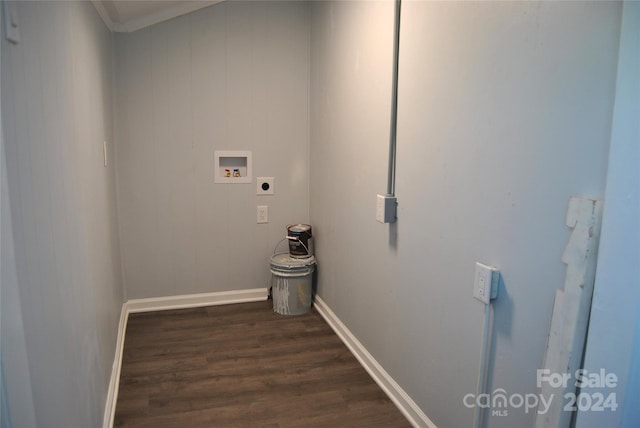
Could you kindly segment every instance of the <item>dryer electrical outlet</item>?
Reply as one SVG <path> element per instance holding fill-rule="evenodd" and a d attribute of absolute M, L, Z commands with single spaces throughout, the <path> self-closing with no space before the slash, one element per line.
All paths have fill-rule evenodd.
<path fill-rule="evenodd" d="M 274 195 L 274 177 L 257 177 L 256 181 L 257 185 L 256 192 L 257 195 Z"/>

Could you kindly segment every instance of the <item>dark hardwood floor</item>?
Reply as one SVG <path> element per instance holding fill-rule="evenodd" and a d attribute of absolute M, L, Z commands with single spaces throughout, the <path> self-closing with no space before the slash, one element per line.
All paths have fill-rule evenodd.
<path fill-rule="evenodd" d="M 300 316 L 284 316 L 273 313 L 271 300 L 263 302 L 134 314 L 129 315 L 114 426 L 164 427 L 410 427 L 409 423 L 366 372 L 316 311 Z"/>

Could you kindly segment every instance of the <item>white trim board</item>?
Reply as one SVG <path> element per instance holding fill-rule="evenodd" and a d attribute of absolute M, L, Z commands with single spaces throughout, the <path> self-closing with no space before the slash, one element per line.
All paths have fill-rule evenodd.
<path fill-rule="evenodd" d="M 129 313 L 189 308 L 207 306 L 252 302 L 266 300 L 268 297 L 268 288 L 257 288 L 259 289 L 237 290 L 197 294 L 137 299 L 132 299 L 126 302 Z"/>
<path fill-rule="evenodd" d="M 175 6 L 163 7 L 157 7 L 155 11 L 150 12 L 137 18 L 122 17 L 112 0 L 90 0 L 105 24 L 111 32 L 133 32 L 198 10 L 218 3 L 224 0 L 206 0 L 175 2 Z M 115 15 L 113 18 L 103 3 L 109 3 Z"/>
<path fill-rule="evenodd" d="M 108 388 L 103 421 L 103 428 L 109 428 L 113 427 L 118 391 L 122 360 L 125 332 L 128 319 L 127 302 L 125 302 L 122 306 L 118 329 L 115 351 L 114 361 L 112 367 L 111 375 Z"/>
<path fill-rule="evenodd" d="M 438 428 L 426 415 L 411 398 L 384 369 L 331 310 L 325 302 L 316 294 L 314 304 L 315 308 L 374 380 L 392 401 L 414 427 L 419 427 Z"/>
<path fill-rule="evenodd" d="M 268 299 L 268 288 L 258 288 L 260 289 L 237 290 L 208 293 L 129 300 L 123 304 L 118 329 L 114 358 L 105 406 L 103 421 L 103 428 L 109 428 L 113 427 L 119 384 L 125 335 L 129 314 L 133 313 L 177 309 L 262 301 Z"/>

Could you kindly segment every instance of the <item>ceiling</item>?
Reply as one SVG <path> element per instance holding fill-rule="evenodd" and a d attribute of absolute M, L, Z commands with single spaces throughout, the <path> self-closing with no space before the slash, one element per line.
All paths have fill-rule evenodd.
<path fill-rule="evenodd" d="M 105 23 L 111 31 L 118 32 L 131 32 L 163 21 L 168 20 L 223 1 L 224 0 L 92 0 L 92 2 Z"/>

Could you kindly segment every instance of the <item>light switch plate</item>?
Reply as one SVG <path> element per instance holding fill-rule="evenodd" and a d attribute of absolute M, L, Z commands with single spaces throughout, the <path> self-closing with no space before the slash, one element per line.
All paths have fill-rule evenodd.
<path fill-rule="evenodd" d="M 5 34 L 5 38 L 10 42 L 17 45 L 20 41 L 19 24 L 18 18 L 17 5 L 13 2 L 9 2 L 4 0 L 2 1 L 3 13 L 3 18 L 4 20 L 3 25 Z"/>
<path fill-rule="evenodd" d="M 263 205 L 259 205 L 258 207 L 257 205 L 257 223 L 260 224 L 268 223 L 268 206 Z"/>

